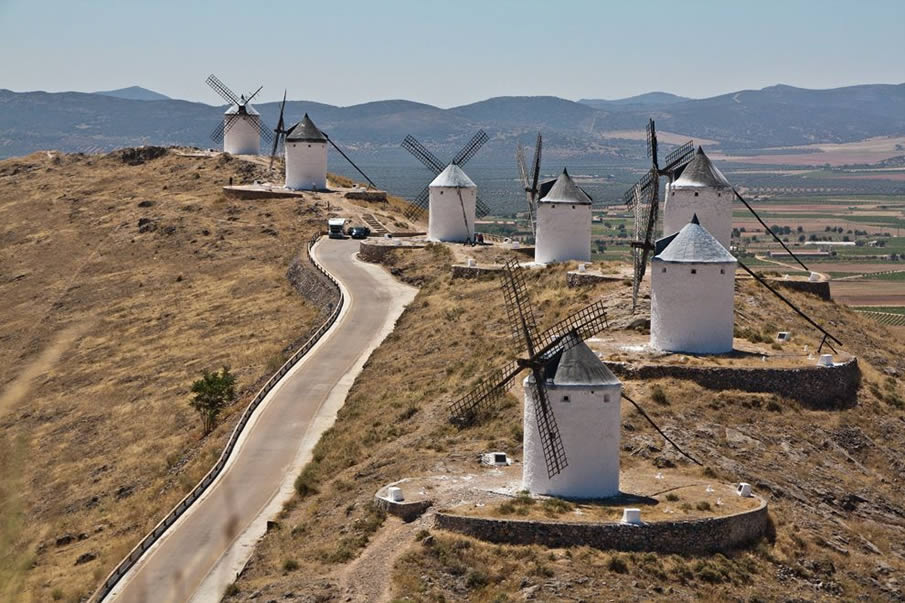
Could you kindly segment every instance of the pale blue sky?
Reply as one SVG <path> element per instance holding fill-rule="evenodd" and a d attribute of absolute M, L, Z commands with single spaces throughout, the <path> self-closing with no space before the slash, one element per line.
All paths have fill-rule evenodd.
<path fill-rule="evenodd" d="M 211 71 L 239 92 L 263 85 L 262 100 L 276 100 L 286 86 L 290 97 L 343 105 L 388 98 L 405 98 L 446 107 L 500 95 L 554 95 L 566 98 L 618 98 L 658 89 L 696 98 L 781 83 L 817 89 L 860 83 L 900 83 L 905 81 L 905 0 L 821 1 L 785 0 L 636 2 L 500 0 L 473 1 L 307 0 L 133 1 L 129 0 L 0 0 L 0 87 L 16 90 L 87 91 L 142 85 L 171 96 L 215 104 L 220 101 L 202 82 Z"/>

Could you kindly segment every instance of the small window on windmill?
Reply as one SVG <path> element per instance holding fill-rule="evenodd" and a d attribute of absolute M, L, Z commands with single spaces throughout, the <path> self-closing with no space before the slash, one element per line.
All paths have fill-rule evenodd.
<path fill-rule="evenodd" d="M 569 403 L 570 401 L 570 399 L 568 395 L 564 395 L 561 401 L 565 403 Z"/>
<path fill-rule="evenodd" d="M 725 274 L 725 269 L 721 268 L 720 270 L 720 274 Z"/>
<path fill-rule="evenodd" d="M 571 209 L 575 209 L 576 207 L 577 206 L 573 205 L 572 204 Z"/>
<path fill-rule="evenodd" d="M 610 395 L 605 393 L 603 399 L 604 403 L 609 403 L 610 401 Z"/>
<path fill-rule="evenodd" d="M 691 274 L 696 274 L 697 272 L 697 270 L 693 268 L 690 271 Z"/>
<path fill-rule="evenodd" d="M 667 268 L 663 267 L 662 269 L 662 273 L 666 273 L 667 272 Z"/>
<path fill-rule="evenodd" d="M 698 197 L 699 195 L 698 191 L 697 193 L 696 191 L 694 194 L 695 197 Z"/>

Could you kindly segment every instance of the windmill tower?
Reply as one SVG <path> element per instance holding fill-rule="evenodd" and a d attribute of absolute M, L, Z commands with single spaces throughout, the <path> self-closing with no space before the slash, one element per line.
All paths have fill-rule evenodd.
<path fill-rule="evenodd" d="M 623 195 L 625 203 L 633 209 L 634 219 L 634 239 L 632 243 L 634 268 L 633 287 L 633 313 L 637 308 L 638 292 L 645 273 L 648 259 L 652 250 L 659 209 L 659 178 L 665 175 L 671 183 L 678 173 L 692 158 L 694 147 L 691 141 L 680 146 L 665 157 L 665 167 L 659 167 L 658 146 L 654 120 L 650 118 L 647 128 L 647 155 L 651 160 L 651 166 L 647 174 Z"/>
<path fill-rule="evenodd" d="M 427 167 L 437 177 L 451 165 L 460 168 L 473 157 L 488 139 L 488 135 L 481 129 L 453 158 L 448 164 L 442 162 L 425 147 L 411 135 L 406 136 L 401 145 Z M 426 210 L 430 210 L 429 209 L 432 183 L 424 187 L 417 197 L 412 201 L 409 207 L 404 213 L 405 217 L 410 220 L 416 220 L 421 218 Z M 490 210 L 482 200 L 475 194 L 475 208 L 474 212 L 477 217 L 483 217 L 489 214 Z M 460 216 L 457 220 L 459 224 L 463 223 L 461 216 L 462 206 L 459 202 L 458 197 L 454 197 L 454 204 L 458 204 Z M 474 233 L 474 217 L 471 217 L 471 237 Z M 466 209 L 466 222 L 469 215 Z M 449 203 L 448 198 L 444 203 Z M 466 177 L 467 181 L 472 181 Z"/>
<path fill-rule="evenodd" d="M 534 493 L 581 498 L 604 498 L 618 493 L 620 406 L 621 384 L 582 341 L 607 327 L 605 310 L 601 302 L 594 303 L 539 334 L 529 298 L 523 270 L 514 259 L 505 264 L 502 285 L 506 308 L 514 340 L 525 351 L 520 357 L 491 373 L 472 390 L 450 406 L 451 420 L 458 425 L 472 424 L 504 396 L 522 370 L 528 369 L 532 373 L 525 381 L 523 472 L 523 486 Z M 567 459 L 566 445 L 570 451 Z"/>
<path fill-rule="evenodd" d="M 664 207 L 663 234 L 676 232 L 691 220 L 692 216 L 696 215 L 701 224 L 725 247 L 729 249 L 732 227 L 732 204 L 734 196 L 730 183 L 714 165 L 699 146 L 692 160 L 682 169 L 678 178 L 667 185 L 667 193 Z"/>
<path fill-rule="evenodd" d="M 326 190 L 326 173 L 327 153 L 326 144 L 329 143 L 374 189 L 378 188 L 375 184 L 326 133 L 317 128 L 306 112 L 302 120 L 288 129 L 285 128 L 284 113 L 286 101 L 286 91 L 284 95 L 280 110 L 277 126 L 274 130 L 273 146 L 271 152 L 269 169 L 273 171 L 273 164 L 282 143 L 286 158 L 286 188 L 301 190 Z"/>
<path fill-rule="evenodd" d="M 222 142 L 224 151 L 231 154 L 258 154 L 260 151 L 261 137 L 269 143 L 272 137 L 271 131 L 264 125 L 258 112 L 250 105 L 250 101 L 259 93 L 262 87 L 246 97 L 245 95 L 237 95 L 212 73 L 205 82 L 226 101 L 229 105 L 224 114 L 223 120 L 211 134 L 211 139 L 218 143 Z"/>
<path fill-rule="evenodd" d="M 737 261 L 720 241 L 705 229 L 695 214 L 689 223 L 676 233 L 657 241 L 651 269 L 651 346 L 665 351 L 704 354 L 717 354 L 730 352 L 733 347 L 734 315 L 734 280 Z"/>
<path fill-rule="evenodd" d="M 612 497 L 619 493 L 620 416 L 621 383 L 588 346 L 582 341 L 551 358 L 544 367 L 543 376 L 546 381 L 543 387 L 549 409 L 555 409 L 561 441 L 568 442 L 571 460 L 568 470 L 551 477 L 547 472 L 542 440 L 538 426 L 537 409 L 541 406 L 535 398 L 540 392 L 534 373 L 524 379 L 525 400 L 523 426 L 524 439 L 522 487 L 533 493 L 584 499 Z"/>
<path fill-rule="evenodd" d="M 285 184 L 286 188 L 298 190 L 326 190 L 327 154 L 327 138 L 315 125 L 306 113 L 303 119 L 289 129 L 285 139 L 286 180 Z"/>
<path fill-rule="evenodd" d="M 449 164 L 429 185 L 429 210 L 428 239 L 432 241 L 453 242 L 468 242 L 474 240 L 474 225 L 476 212 L 477 186 L 457 164 Z"/>
<path fill-rule="evenodd" d="M 565 168 L 551 188 L 537 203 L 536 223 L 535 262 L 541 264 L 573 260 L 582 261 L 590 261 L 591 231 L 591 198 L 574 181 Z"/>

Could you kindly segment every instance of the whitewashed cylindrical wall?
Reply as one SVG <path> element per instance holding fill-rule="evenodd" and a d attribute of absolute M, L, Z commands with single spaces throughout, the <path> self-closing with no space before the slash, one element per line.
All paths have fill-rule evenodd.
<path fill-rule="evenodd" d="M 709 354 L 727 353 L 733 349 L 734 314 L 734 289 L 735 263 L 683 263 L 665 262 L 655 258 L 651 265 L 651 346 L 664 351 Z"/>
<path fill-rule="evenodd" d="M 542 264 L 567 261 L 590 261 L 591 253 L 591 204 L 546 203 L 539 202 L 537 206 L 535 254 L 535 262 Z"/>
<path fill-rule="evenodd" d="M 429 192 L 428 238 L 432 241 L 455 242 L 462 242 L 473 240 L 475 230 L 476 188 L 431 186 Z"/>
<path fill-rule="evenodd" d="M 620 417 L 621 385 L 579 386 L 547 386 L 548 397 L 560 432 L 568 463 L 567 467 L 552 478 L 548 476 L 542 445 L 536 421 L 532 387 L 528 383 L 534 378 L 529 376 L 524 382 L 525 399 L 523 427 L 524 433 L 522 487 L 532 493 L 582 499 L 605 498 L 619 494 L 619 463 L 621 422 Z"/>
<path fill-rule="evenodd" d="M 670 185 L 668 190 L 663 212 L 663 235 L 667 236 L 677 232 L 692 220 L 693 216 L 697 215 L 700 224 L 718 240 L 726 249 L 730 248 L 732 225 L 732 216 L 733 194 L 731 189 L 719 189 L 704 187 L 681 187 Z"/>
<path fill-rule="evenodd" d="M 243 115 L 234 118 L 231 125 L 224 133 L 224 151 L 231 154 L 240 155 L 244 154 L 251 155 L 259 154 L 260 150 L 260 131 L 256 124 L 257 116 Z"/>
<path fill-rule="evenodd" d="M 286 171 L 286 188 L 297 190 L 326 190 L 327 156 L 326 142 L 306 141 L 287 141 L 285 145 Z"/>

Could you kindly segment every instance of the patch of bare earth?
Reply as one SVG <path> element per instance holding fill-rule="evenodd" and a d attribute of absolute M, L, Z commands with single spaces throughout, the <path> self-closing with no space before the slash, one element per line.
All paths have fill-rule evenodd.
<path fill-rule="evenodd" d="M 630 406 L 623 405 L 623 465 L 640 473 L 661 473 L 666 481 L 680 475 L 719 485 L 747 481 L 768 500 L 775 532 L 748 550 L 702 557 L 495 545 L 432 529 L 429 523 L 405 525 L 373 509 L 373 496 L 379 488 L 405 477 L 457 475 L 478 472 L 478 453 L 494 449 L 521 458 L 521 400 L 508 396 L 478 425 L 461 431 L 448 423 L 446 406 L 488 370 L 504 362 L 511 348 L 497 280 L 457 281 L 448 276 L 453 254 L 440 245 L 418 250 L 394 251 L 387 261 L 394 275 L 421 286 L 421 291 L 358 377 L 336 422 L 315 448 L 314 460 L 296 480 L 297 497 L 281 512 L 280 527 L 263 537 L 227 600 L 370 600 L 433 601 L 714 599 L 745 600 L 855 598 L 894 600 L 901 597 L 905 563 L 905 503 L 901 496 L 905 465 L 897 451 L 905 447 L 904 345 L 884 328 L 836 304 L 794 292 L 783 292 L 843 340 L 847 351 L 857 356 L 864 375 L 856 407 L 834 411 L 813 410 L 780 396 L 739 391 L 712 391 L 684 381 L 625 382 L 627 391 L 681 447 L 706 463 L 702 470 L 674 451 Z M 630 286 L 616 282 L 578 290 L 564 288 L 566 266 L 529 271 L 528 282 L 542 328 L 598 298 L 608 305 L 614 325 L 605 335 L 617 337 L 630 322 Z M 773 336 L 779 328 L 793 331 L 792 345 L 813 348 L 819 339 L 806 323 L 753 282 L 739 283 L 736 302 L 739 326 L 753 337 Z M 678 501 L 664 500 L 682 511 L 683 493 Z M 655 385 L 664 395 L 652 396 Z"/>

